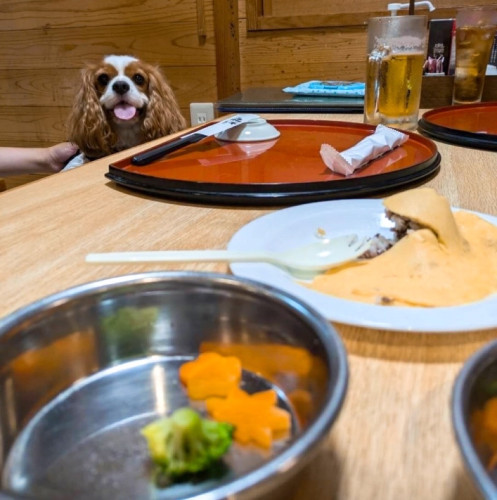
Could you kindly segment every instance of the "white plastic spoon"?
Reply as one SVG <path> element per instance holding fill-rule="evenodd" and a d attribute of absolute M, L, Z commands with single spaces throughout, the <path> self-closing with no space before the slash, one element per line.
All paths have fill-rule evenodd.
<path fill-rule="evenodd" d="M 145 262 L 212 262 L 217 261 L 240 262 L 267 262 L 282 268 L 299 278 L 308 278 L 347 261 L 353 260 L 369 249 L 370 241 L 365 238 L 359 239 L 355 233 L 331 238 L 320 239 L 310 244 L 281 252 L 259 251 L 204 250 L 152 251 L 93 253 L 86 255 L 86 261 L 93 263 L 122 263 Z"/>

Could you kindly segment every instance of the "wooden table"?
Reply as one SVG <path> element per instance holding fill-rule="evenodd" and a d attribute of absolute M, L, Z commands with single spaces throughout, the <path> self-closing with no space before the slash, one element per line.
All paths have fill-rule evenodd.
<path fill-rule="evenodd" d="M 463 466 L 453 435 L 450 417 L 450 400 L 453 383 L 463 361 L 476 350 L 496 336 L 497 329 L 467 333 L 437 334 L 390 332 L 335 324 L 349 352 L 350 376 L 348 394 L 341 413 L 321 452 L 304 473 L 293 499 L 435 499 L 452 500 L 474 498 L 474 490 Z M 90 265 L 84 262 L 85 255 L 93 251 L 224 248 L 234 233 L 247 222 L 271 211 L 267 209 L 206 206 L 172 202 L 134 193 L 117 186 L 104 177 L 111 158 L 106 158 L 71 171 L 54 175 L 0 194 L 0 259 L 0 317 L 49 294 L 86 282 L 110 276 L 159 269 L 153 264 Z M 438 143 L 442 164 L 440 173 L 428 183 L 449 199 L 452 205 L 497 215 L 497 153 Z M 165 266 L 160 268 L 228 272 L 226 264 L 201 263 Z M 308 118 L 362 121 L 361 115 L 313 115 Z M 113 156 L 112 161 L 140 150 L 144 146 Z"/>

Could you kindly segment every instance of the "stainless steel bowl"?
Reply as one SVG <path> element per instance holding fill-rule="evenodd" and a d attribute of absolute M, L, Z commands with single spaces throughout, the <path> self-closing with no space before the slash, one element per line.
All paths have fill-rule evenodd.
<path fill-rule="evenodd" d="M 0 321 L 0 427 L 3 495 L 41 498 L 210 498 L 259 498 L 267 494 L 273 496 L 313 455 L 338 414 L 346 391 L 348 372 L 346 355 L 340 338 L 328 322 L 306 304 L 282 291 L 247 280 L 217 274 L 155 272 L 107 279 L 79 286 L 43 299 L 16 312 Z M 184 483 L 163 488 L 155 487 L 145 442 L 138 431 L 141 427 L 152 420 L 190 402 L 178 379 L 178 366 L 204 350 L 240 355 L 244 366 L 243 385 L 249 392 L 271 387 L 278 391 L 279 403 L 292 413 L 292 430 L 287 438 L 277 443 L 272 452 L 263 453 L 255 447 L 234 445 L 227 455 L 227 468 L 220 477 L 196 483 Z"/>
<path fill-rule="evenodd" d="M 493 341 L 481 349 L 466 361 L 457 378 L 454 386 L 452 398 L 452 419 L 456 437 L 466 467 L 476 486 L 484 497 L 488 499 L 497 499 L 497 471 L 490 472 L 486 469 L 490 458 L 490 450 L 477 441 L 471 422 L 471 417 L 475 411 L 479 410 L 490 397 L 497 396 L 497 341 Z"/>

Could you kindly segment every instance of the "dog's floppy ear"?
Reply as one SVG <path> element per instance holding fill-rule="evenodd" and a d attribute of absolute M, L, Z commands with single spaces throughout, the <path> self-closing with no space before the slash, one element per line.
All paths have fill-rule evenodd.
<path fill-rule="evenodd" d="M 150 65 L 144 65 L 149 77 L 149 102 L 147 106 L 147 113 L 144 121 L 143 128 L 144 133 L 147 140 L 155 139 L 181 130 L 186 127 L 186 121 L 182 115 L 174 93 L 159 69 Z"/>
<path fill-rule="evenodd" d="M 112 153 L 112 146 L 116 143 L 117 139 L 108 124 L 97 94 L 94 79 L 94 75 L 96 70 L 96 66 L 87 66 L 82 72 L 82 77 L 80 87 L 76 95 L 72 110 L 68 120 L 68 140 L 76 144 L 85 155 L 90 158 L 96 158 L 108 155 Z"/>

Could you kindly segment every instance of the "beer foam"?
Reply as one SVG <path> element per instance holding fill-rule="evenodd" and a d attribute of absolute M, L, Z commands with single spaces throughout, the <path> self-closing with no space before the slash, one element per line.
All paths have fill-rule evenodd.
<path fill-rule="evenodd" d="M 379 37 L 375 38 L 375 47 L 384 46 L 382 47 L 388 46 L 394 51 L 418 51 L 423 50 L 424 44 L 424 40 L 418 37 L 410 36 L 406 35 L 406 36 L 391 38 L 385 38 Z"/>

